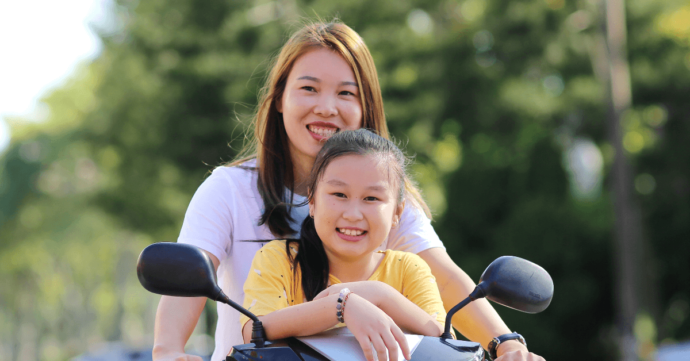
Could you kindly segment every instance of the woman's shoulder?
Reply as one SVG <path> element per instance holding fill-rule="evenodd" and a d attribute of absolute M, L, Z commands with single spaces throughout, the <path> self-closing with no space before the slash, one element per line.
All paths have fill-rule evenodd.
<path fill-rule="evenodd" d="M 219 166 L 215 168 L 212 172 L 212 176 L 218 176 L 234 178 L 242 178 L 253 177 L 257 172 L 256 158 L 252 158 L 240 163 L 235 162 L 228 164 Z"/>

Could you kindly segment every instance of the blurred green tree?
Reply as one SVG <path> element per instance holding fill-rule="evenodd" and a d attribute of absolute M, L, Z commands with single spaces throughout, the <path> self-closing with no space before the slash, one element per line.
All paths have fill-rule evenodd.
<path fill-rule="evenodd" d="M 326 20 L 337 16 L 363 36 L 374 56 L 380 76 L 390 130 L 416 158 L 414 173 L 435 214 L 435 226 L 454 260 L 476 281 L 489 261 L 508 253 L 538 262 L 553 275 L 557 292 L 550 309 L 534 317 L 499 309 L 507 324 L 527 336 L 531 348 L 548 359 L 609 359 L 615 356 L 611 230 L 613 218 L 606 177 L 613 153 L 605 138 L 606 86 L 601 77 L 601 1 L 523 0 L 350 1 L 340 4 L 324 0 L 230 1 L 166 0 L 115 1 L 112 28 L 100 30 L 105 49 L 97 59 L 81 68 L 69 83 L 45 98 L 51 117 L 43 124 L 12 122 L 13 140 L 0 161 L 0 337 L 7 359 L 64 359 L 84 351 L 87 345 L 104 340 L 123 340 L 132 344 L 149 342 L 157 298 L 139 288 L 132 269 L 136 255 L 148 242 L 175 240 L 191 195 L 212 168 L 232 159 L 242 146 L 256 98 L 271 59 L 293 30 L 316 13 Z M 690 152 L 686 146 L 690 60 L 687 5 L 672 1 L 633 0 L 628 2 L 629 52 L 633 85 L 633 107 L 625 117 L 625 146 L 637 169 L 635 186 L 643 209 L 647 262 L 640 266 L 649 295 L 641 309 L 653 318 L 651 334 L 638 326 L 641 344 L 690 338 L 688 279 L 689 232 Z M 593 181 L 583 183 L 573 162 L 584 143 Z M 213 332 L 213 312 L 209 312 L 200 332 Z"/>

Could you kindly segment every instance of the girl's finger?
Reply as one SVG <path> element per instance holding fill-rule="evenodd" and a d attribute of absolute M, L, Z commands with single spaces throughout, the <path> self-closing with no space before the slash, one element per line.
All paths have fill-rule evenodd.
<path fill-rule="evenodd" d="M 356 334 L 355 337 L 360 345 L 361 348 L 367 361 L 373 361 L 375 360 L 374 355 L 374 353 L 370 339 L 367 336 L 359 337 Z"/>
<path fill-rule="evenodd" d="M 397 325 L 393 325 L 395 326 L 391 327 L 391 332 L 393 336 L 399 345 L 406 360 L 410 360 L 411 358 L 411 354 L 407 340 L 404 334 L 401 330 Z"/>
<path fill-rule="evenodd" d="M 382 339 L 380 335 L 376 334 L 370 336 L 370 339 L 373 345 L 373 347 L 376 351 L 378 358 L 379 361 L 386 361 L 388 360 L 387 355 L 387 349 L 386 345 Z"/>
<path fill-rule="evenodd" d="M 388 350 L 389 359 L 392 361 L 397 361 L 398 359 L 398 343 L 396 339 L 393 335 L 392 333 L 385 333 L 381 334 L 382 339 L 385 344 L 385 345 Z"/>

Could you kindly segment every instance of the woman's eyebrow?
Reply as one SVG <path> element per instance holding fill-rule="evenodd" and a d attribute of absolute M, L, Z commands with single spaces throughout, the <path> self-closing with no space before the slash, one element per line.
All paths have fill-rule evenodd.
<path fill-rule="evenodd" d="M 309 76 L 302 76 L 297 79 L 298 80 L 310 80 L 318 83 L 322 81 L 321 80 L 315 77 Z"/>
<path fill-rule="evenodd" d="M 297 80 L 308 80 L 320 83 L 321 81 L 320 79 L 312 76 L 308 76 L 306 75 L 298 78 Z M 343 81 L 339 84 L 342 85 L 346 85 L 353 86 L 357 87 L 358 86 L 356 82 L 348 81 Z"/>

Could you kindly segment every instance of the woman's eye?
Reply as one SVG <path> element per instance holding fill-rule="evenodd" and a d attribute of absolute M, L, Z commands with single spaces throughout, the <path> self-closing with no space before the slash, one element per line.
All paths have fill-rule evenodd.
<path fill-rule="evenodd" d="M 301 87 L 301 89 L 311 92 L 315 92 L 316 91 L 314 87 L 308 86 L 305 86 Z"/>
<path fill-rule="evenodd" d="M 340 95 L 353 95 L 354 97 L 354 93 L 353 93 L 349 91 L 342 91 L 341 90 Z"/>

